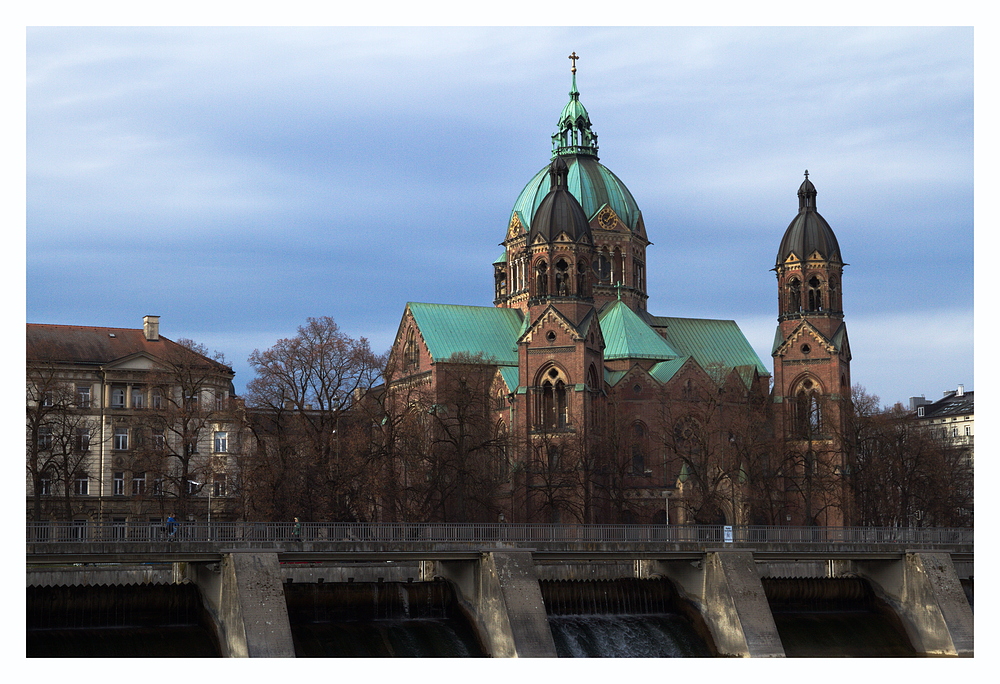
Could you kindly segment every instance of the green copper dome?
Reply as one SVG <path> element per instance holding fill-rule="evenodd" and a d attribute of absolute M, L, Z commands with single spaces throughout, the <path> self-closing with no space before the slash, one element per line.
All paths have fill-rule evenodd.
<path fill-rule="evenodd" d="M 640 211 L 632 195 L 623 182 L 598 161 L 597 135 L 592 132 L 589 115 L 580 101 L 574 73 L 569 101 L 562 111 L 558 122 L 559 130 L 552 136 L 553 148 L 552 159 L 562 158 L 567 166 L 567 189 L 579 201 L 590 221 L 607 204 L 631 231 L 642 233 Z M 548 164 L 531 179 L 518 196 L 513 209 L 519 216 L 526 229 L 530 229 L 532 220 L 541 202 L 551 188 Z"/>

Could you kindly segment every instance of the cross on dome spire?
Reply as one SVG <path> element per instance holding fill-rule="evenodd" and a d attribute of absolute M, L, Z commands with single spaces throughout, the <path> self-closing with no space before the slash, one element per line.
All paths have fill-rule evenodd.
<path fill-rule="evenodd" d="M 580 58 L 574 50 L 568 57 L 572 63 L 571 71 L 572 77 L 570 100 L 561 112 L 558 125 L 560 130 L 552 136 L 553 146 L 553 153 L 552 158 L 563 155 L 585 155 L 597 157 L 597 136 L 591 129 L 591 125 L 588 113 L 580 101 L 580 94 L 577 88 L 576 79 L 576 61 Z"/>

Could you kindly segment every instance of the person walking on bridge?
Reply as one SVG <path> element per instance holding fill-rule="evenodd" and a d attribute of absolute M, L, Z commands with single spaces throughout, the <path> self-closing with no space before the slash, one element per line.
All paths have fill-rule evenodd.
<path fill-rule="evenodd" d="M 169 540 L 170 541 L 174 541 L 177 527 L 177 523 L 173 513 L 172 513 L 167 517 L 166 528 Z"/>

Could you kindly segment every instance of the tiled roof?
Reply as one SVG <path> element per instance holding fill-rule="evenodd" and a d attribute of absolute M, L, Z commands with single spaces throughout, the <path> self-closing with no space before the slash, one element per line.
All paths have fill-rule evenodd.
<path fill-rule="evenodd" d="M 146 353 L 153 357 L 163 357 L 168 355 L 188 353 L 186 348 L 163 336 L 155 341 L 147 340 L 143 330 L 117 328 L 40 324 L 28 323 L 26 335 L 26 358 L 28 362 L 36 361 L 88 365 L 106 365 L 138 353 Z M 232 373 L 231 369 L 206 357 L 201 357 L 206 363 L 218 366 L 220 371 Z"/>

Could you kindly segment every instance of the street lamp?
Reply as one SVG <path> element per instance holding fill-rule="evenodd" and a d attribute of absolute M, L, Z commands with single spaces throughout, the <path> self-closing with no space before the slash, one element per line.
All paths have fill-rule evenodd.
<path fill-rule="evenodd" d="M 209 483 L 208 496 L 208 508 L 207 523 L 208 527 L 207 536 L 207 540 L 211 542 L 211 515 L 212 511 L 211 509 L 212 487 L 212 483 Z M 201 487 L 204 483 L 188 480 L 190 484 L 197 487 Z"/>

